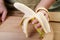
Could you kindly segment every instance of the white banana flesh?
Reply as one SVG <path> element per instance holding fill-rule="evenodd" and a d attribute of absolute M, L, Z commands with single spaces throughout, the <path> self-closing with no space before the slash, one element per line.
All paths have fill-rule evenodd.
<path fill-rule="evenodd" d="M 45 33 L 51 32 L 50 26 L 48 21 L 43 14 L 43 13 L 38 12 L 37 14 L 31 9 L 25 5 L 21 3 L 16 2 L 15 4 L 14 2 L 14 7 L 16 8 L 25 14 L 22 19 L 22 23 L 21 21 L 23 31 L 26 35 L 27 38 L 28 36 L 27 28 L 29 23 L 29 22 L 32 18 L 36 18 L 38 20 L 42 27 Z"/>

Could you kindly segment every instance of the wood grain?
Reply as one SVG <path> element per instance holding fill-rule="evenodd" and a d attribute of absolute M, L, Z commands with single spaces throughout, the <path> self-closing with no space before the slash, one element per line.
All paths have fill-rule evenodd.
<path fill-rule="evenodd" d="M 20 28 L 19 23 L 20 23 L 21 17 L 11 16 L 7 18 L 5 22 L 1 24 L 1 26 L 0 26 L 0 40 L 40 40 L 38 33 L 34 33 L 35 34 L 28 38 L 25 37 L 25 34 L 22 32 L 22 29 Z M 51 27 L 51 32 L 47 34 L 45 34 L 45 37 L 43 38 L 43 40 L 53 40 L 53 31 Z M 51 26 L 52 27 L 52 26 Z"/>
<path fill-rule="evenodd" d="M 50 22 L 51 27 L 52 26 L 54 33 L 54 40 L 60 40 L 60 23 L 52 22 Z"/>
<path fill-rule="evenodd" d="M 53 21 L 60 22 L 60 12 L 49 12 L 49 15 L 48 13 L 50 20 L 48 21 Z M 22 12 L 18 11 L 11 11 L 10 10 L 9 15 L 20 16 L 21 18 L 24 14 Z"/>
<path fill-rule="evenodd" d="M 14 13 L 13 15 L 15 15 L 15 16 L 8 17 L 6 20 L 3 24 L 1 24 L 1 26 L 0 26 L 0 40 L 41 40 L 37 37 L 38 35 L 37 34 L 34 34 L 32 37 L 28 38 L 25 37 L 25 34 L 22 31 L 21 29 L 20 26 L 18 26 L 23 15 L 23 14 L 17 16 L 20 16 L 20 17 L 18 17 L 16 16 L 18 12 L 20 14 L 20 12 L 19 11 L 13 11 L 12 13 Z M 53 32 L 52 32 L 49 35 L 47 33 L 46 38 L 44 38 L 45 40 L 60 40 L 60 12 L 51 12 L 49 13 L 50 20 L 51 22 L 50 22 L 50 25 L 52 28 L 53 29 Z M 53 34 L 54 34 L 54 38 L 53 38 Z M 55 32 L 53 33 L 53 32 Z M 16 13 L 16 14 L 15 13 Z M 50 37 L 49 36 L 50 36 Z M 48 39 L 47 39 L 48 38 Z"/>
<path fill-rule="evenodd" d="M 50 12 L 49 15 L 50 21 L 53 21 L 60 22 L 60 12 Z"/>

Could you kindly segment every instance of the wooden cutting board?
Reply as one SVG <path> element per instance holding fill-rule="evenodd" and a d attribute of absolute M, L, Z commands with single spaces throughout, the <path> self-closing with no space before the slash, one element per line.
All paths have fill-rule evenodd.
<path fill-rule="evenodd" d="M 39 37 L 38 33 L 34 33 L 34 35 L 30 36 L 32 37 L 26 38 L 24 33 L 23 33 L 21 28 L 20 27 L 22 26 L 19 26 L 20 22 L 20 21 L 22 17 L 12 16 L 11 16 L 7 18 L 6 21 L 1 24 L 0 29 L 0 40 L 41 40 Z M 42 39 L 45 40 L 53 40 L 53 35 L 54 37 L 52 27 L 51 25 L 51 32 L 45 35 L 46 36 Z"/>

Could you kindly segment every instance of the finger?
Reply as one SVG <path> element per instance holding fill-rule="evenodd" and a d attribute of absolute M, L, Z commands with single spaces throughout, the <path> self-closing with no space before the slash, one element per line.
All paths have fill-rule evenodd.
<path fill-rule="evenodd" d="M 35 26 L 35 28 L 40 28 L 41 27 L 40 23 L 37 23 Z"/>
<path fill-rule="evenodd" d="M 0 14 L 2 14 L 2 10 L 0 10 Z"/>
<path fill-rule="evenodd" d="M 38 22 L 36 18 L 35 20 L 32 21 L 32 24 L 36 24 Z"/>
<path fill-rule="evenodd" d="M 5 19 L 7 14 L 7 11 L 4 11 L 2 15 L 2 23 Z"/>
<path fill-rule="evenodd" d="M 42 25 L 41 27 L 40 23 L 39 23 L 35 25 L 35 29 L 40 28 L 41 31 L 42 29 Z"/>
<path fill-rule="evenodd" d="M 44 29 L 41 27 L 40 30 L 41 31 Z"/>

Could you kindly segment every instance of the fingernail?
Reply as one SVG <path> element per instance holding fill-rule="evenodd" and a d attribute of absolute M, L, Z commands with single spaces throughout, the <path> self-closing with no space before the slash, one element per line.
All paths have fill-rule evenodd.
<path fill-rule="evenodd" d="M 35 25 L 35 28 L 40 28 L 41 27 L 40 23 L 39 23 Z"/>
<path fill-rule="evenodd" d="M 34 22 L 31 23 L 34 24 Z"/>
<path fill-rule="evenodd" d="M 34 20 L 33 20 L 32 24 L 34 24 L 38 22 L 36 19 Z"/>

